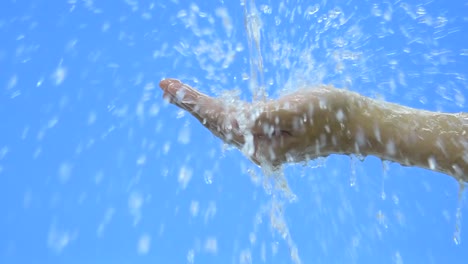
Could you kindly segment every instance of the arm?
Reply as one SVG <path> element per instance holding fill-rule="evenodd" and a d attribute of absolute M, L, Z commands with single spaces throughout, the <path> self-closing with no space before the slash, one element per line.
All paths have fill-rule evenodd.
<path fill-rule="evenodd" d="M 453 114 L 432 112 L 405 107 L 400 105 L 382 102 L 363 97 L 355 94 L 356 100 L 349 101 L 350 107 L 354 114 L 351 128 L 358 137 L 356 141 L 364 155 L 374 155 L 386 160 L 394 161 L 407 166 L 416 166 L 441 172 L 452 176 L 459 180 L 468 182 L 468 114 Z M 362 142 L 358 136 L 364 135 L 367 140 Z"/>
<path fill-rule="evenodd" d="M 165 98 L 193 115 L 214 134 L 226 142 L 232 144 L 241 149 L 257 164 L 278 166 L 287 162 L 297 162 L 333 154 L 341 154 L 372 155 L 408 166 L 417 166 L 448 174 L 459 180 L 468 182 L 468 114 L 449 114 L 430 112 L 374 100 L 346 90 L 325 86 L 297 92 L 274 101 L 249 104 L 238 102 L 234 104 L 227 104 L 221 100 L 204 95 L 176 80 L 168 79 L 160 82 Z"/>
<path fill-rule="evenodd" d="M 373 155 L 385 160 L 390 160 L 406 166 L 416 166 L 444 173 L 463 181 L 468 182 L 468 114 L 464 113 L 456 114 L 438 113 L 415 109 L 371 99 L 349 91 L 324 86 L 311 90 L 298 92 L 294 94 L 280 99 L 279 104 L 275 103 L 276 108 L 270 107 L 269 118 L 263 118 L 263 123 L 271 125 L 273 119 L 283 119 L 282 129 L 290 131 L 293 139 L 283 139 L 285 148 L 277 152 L 285 155 L 277 162 L 296 161 L 332 154 L 353 154 L 365 156 Z"/>

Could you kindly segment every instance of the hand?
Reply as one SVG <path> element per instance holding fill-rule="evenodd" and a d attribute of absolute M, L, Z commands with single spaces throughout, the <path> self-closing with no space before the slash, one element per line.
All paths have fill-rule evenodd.
<path fill-rule="evenodd" d="M 228 105 L 220 99 L 210 97 L 197 91 L 191 87 L 175 79 L 165 79 L 160 82 L 160 86 L 164 92 L 163 97 L 171 103 L 189 112 L 214 134 L 228 144 L 232 144 L 239 148 L 257 164 L 263 164 L 268 163 L 269 165 L 278 166 L 287 160 L 287 153 L 293 148 L 299 144 L 300 138 L 296 136 L 303 134 L 298 126 L 294 130 L 294 111 L 287 111 L 283 109 L 281 103 L 288 103 L 290 109 L 293 102 L 289 100 L 273 101 L 266 103 L 248 104 L 244 102 L 234 105 Z"/>

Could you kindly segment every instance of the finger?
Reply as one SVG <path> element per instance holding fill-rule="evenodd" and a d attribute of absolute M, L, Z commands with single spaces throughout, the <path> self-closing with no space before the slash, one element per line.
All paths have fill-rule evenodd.
<path fill-rule="evenodd" d="M 191 105 L 196 104 L 203 95 L 191 87 L 175 79 L 165 79 L 160 82 L 160 86 L 164 92 L 163 97 L 173 103 L 180 107 L 184 107 Z"/>
<path fill-rule="evenodd" d="M 179 80 L 173 79 L 165 79 L 161 81 L 160 81 L 159 85 L 163 91 L 163 98 L 167 100 L 171 103 L 176 103 L 176 97 L 177 91 L 180 87 L 181 86 L 181 82 Z"/>
<path fill-rule="evenodd" d="M 182 102 L 185 96 L 184 87 L 184 86 L 179 80 L 175 79 L 172 79 L 168 78 L 170 79 L 165 79 L 160 81 L 159 85 L 163 91 L 163 98 L 176 105 L 180 107 L 184 107 L 183 106 Z"/>
<path fill-rule="evenodd" d="M 163 91 L 171 93 L 177 92 L 175 90 L 180 86 L 176 84 L 182 84 L 179 80 L 175 79 L 167 78 L 169 79 L 164 79 L 160 81 L 159 85 L 163 90 Z"/>

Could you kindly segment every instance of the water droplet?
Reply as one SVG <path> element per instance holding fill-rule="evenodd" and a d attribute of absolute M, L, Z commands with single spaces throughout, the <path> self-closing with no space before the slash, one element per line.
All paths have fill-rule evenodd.
<path fill-rule="evenodd" d="M 247 173 L 250 177 L 253 183 L 257 185 L 260 183 L 260 178 L 253 169 L 249 169 L 248 168 Z"/>
<path fill-rule="evenodd" d="M 191 179 L 192 175 L 192 171 L 191 169 L 184 166 L 183 165 L 180 169 L 178 179 L 179 184 L 180 184 L 182 189 L 184 189 L 186 188 L 188 184 Z"/>
<path fill-rule="evenodd" d="M 424 7 L 420 6 L 419 6 L 416 11 L 417 14 L 421 16 L 425 15 L 426 13 L 426 11 Z"/>
<path fill-rule="evenodd" d="M 190 141 L 190 130 L 188 125 L 185 125 L 180 131 L 178 137 L 178 142 L 182 144 L 188 144 Z"/>
<path fill-rule="evenodd" d="M 185 116 L 186 112 L 187 111 L 181 110 L 180 109 L 177 113 L 176 118 L 179 119 Z"/>
<path fill-rule="evenodd" d="M 428 163 L 429 167 L 431 170 L 435 170 L 435 169 L 437 165 L 435 158 L 432 156 L 431 155 L 428 159 Z"/>
<path fill-rule="evenodd" d="M 6 146 L 5 146 L 1 148 L 0 151 L 0 160 L 1 160 L 6 156 L 9 151 L 9 148 Z"/>
<path fill-rule="evenodd" d="M 371 9 L 371 14 L 377 17 L 378 17 L 382 15 L 382 11 L 378 5 L 379 4 L 373 4 L 373 7 Z"/>
<path fill-rule="evenodd" d="M 260 7 L 260 11 L 261 9 L 263 13 L 267 14 L 271 14 L 272 12 L 272 8 L 270 6 L 266 5 L 261 5 Z"/>
<path fill-rule="evenodd" d="M 212 184 L 213 180 L 213 173 L 210 171 L 205 171 L 204 174 L 204 179 L 206 184 Z"/>
<path fill-rule="evenodd" d="M 49 248 L 58 253 L 60 253 L 63 249 L 69 245 L 76 235 L 72 235 L 69 231 L 64 230 L 60 230 L 53 226 L 50 230 L 48 234 L 47 244 Z"/>
<path fill-rule="evenodd" d="M 306 15 L 309 16 L 313 15 L 319 11 L 319 6 L 320 5 L 316 4 L 312 6 L 310 6 L 308 7 L 305 12 Z"/>
<path fill-rule="evenodd" d="M 456 230 L 454 236 L 454 242 L 457 246 L 458 245 L 461 243 L 460 238 L 460 231 L 458 230 Z"/>
<path fill-rule="evenodd" d="M 344 120 L 345 116 L 342 110 L 340 109 L 339 109 L 336 114 L 336 117 L 339 122 L 342 122 Z"/>
<path fill-rule="evenodd" d="M 61 183 L 66 183 L 70 179 L 72 172 L 73 166 L 72 164 L 67 162 L 63 162 L 60 166 L 58 172 L 58 176 Z"/>
<path fill-rule="evenodd" d="M 385 228 L 389 228 L 388 227 L 385 214 L 380 210 L 378 211 L 376 216 L 379 223 L 381 225 Z"/>
<path fill-rule="evenodd" d="M 210 237 L 206 239 L 205 244 L 205 250 L 207 253 L 216 254 L 218 251 L 218 246 L 216 237 Z"/>
<path fill-rule="evenodd" d="M 17 75 L 13 75 L 10 79 L 7 84 L 7 89 L 11 89 L 13 88 L 17 85 L 18 79 Z"/>
<path fill-rule="evenodd" d="M 350 163 L 350 186 L 353 187 L 355 186 L 356 182 L 356 164 L 357 160 L 355 156 L 353 155 L 351 155 L 350 158 L 351 158 Z"/>
<path fill-rule="evenodd" d="M 146 162 L 146 155 L 143 154 L 137 159 L 136 164 L 142 166 L 140 165 L 144 165 Z"/>
<path fill-rule="evenodd" d="M 169 152 L 171 145 L 171 143 L 170 142 L 166 142 L 163 146 L 163 153 L 166 154 Z"/>
<path fill-rule="evenodd" d="M 187 256 L 187 262 L 191 264 L 195 263 L 194 262 L 195 254 L 193 249 L 192 249 L 188 251 Z"/>
<path fill-rule="evenodd" d="M 394 259 L 394 263 L 397 264 L 403 264 L 403 260 L 400 253 L 397 251 L 395 254 Z"/>
<path fill-rule="evenodd" d="M 97 118 L 97 114 L 94 112 L 90 112 L 87 119 L 87 124 L 90 125 L 94 124 Z"/>
<path fill-rule="evenodd" d="M 190 212 L 192 216 L 192 217 L 196 217 L 198 215 L 199 211 L 199 202 L 197 201 L 192 201 L 190 207 Z"/>
<path fill-rule="evenodd" d="M 386 151 L 388 155 L 392 156 L 396 154 L 396 147 L 394 142 L 392 141 L 394 140 L 391 140 L 387 142 L 386 147 Z"/>
<path fill-rule="evenodd" d="M 241 251 L 239 258 L 239 262 L 242 264 L 251 264 L 252 262 L 252 258 L 251 253 L 249 249 L 245 249 Z"/>
<path fill-rule="evenodd" d="M 382 163 L 382 177 L 381 192 L 381 196 L 382 200 L 384 200 L 386 199 L 385 186 L 385 180 L 386 180 L 389 168 L 389 161 L 383 160 Z"/>
<path fill-rule="evenodd" d="M 40 87 L 42 84 L 44 80 L 45 79 L 41 78 L 37 81 L 36 86 L 36 87 Z"/>
<path fill-rule="evenodd" d="M 67 71 L 67 69 L 62 66 L 59 66 L 52 75 L 52 79 L 53 79 L 55 85 L 59 85 L 62 84 L 66 77 Z"/>
<path fill-rule="evenodd" d="M 150 249 L 151 239 L 150 235 L 146 234 L 145 234 L 141 236 L 138 242 L 137 250 L 139 255 L 144 255 L 148 253 Z"/>

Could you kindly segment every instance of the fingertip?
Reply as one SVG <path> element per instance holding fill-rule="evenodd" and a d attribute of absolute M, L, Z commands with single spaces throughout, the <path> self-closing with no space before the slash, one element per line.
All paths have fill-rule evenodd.
<path fill-rule="evenodd" d="M 162 89 L 166 90 L 170 83 L 169 79 L 164 79 L 160 81 L 159 85 Z"/>
<path fill-rule="evenodd" d="M 166 78 L 168 79 L 164 79 L 160 81 L 159 85 L 162 89 L 166 90 L 169 86 L 170 85 L 173 83 L 180 83 L 180 81 L 176 79 Z"/>
<path fill-rule="evenodd" d="M 159 84 L 160 88 L 164 89 L 167 85 L 167 83 L 166 79 L 164 79 L 160 81 Z"/>

